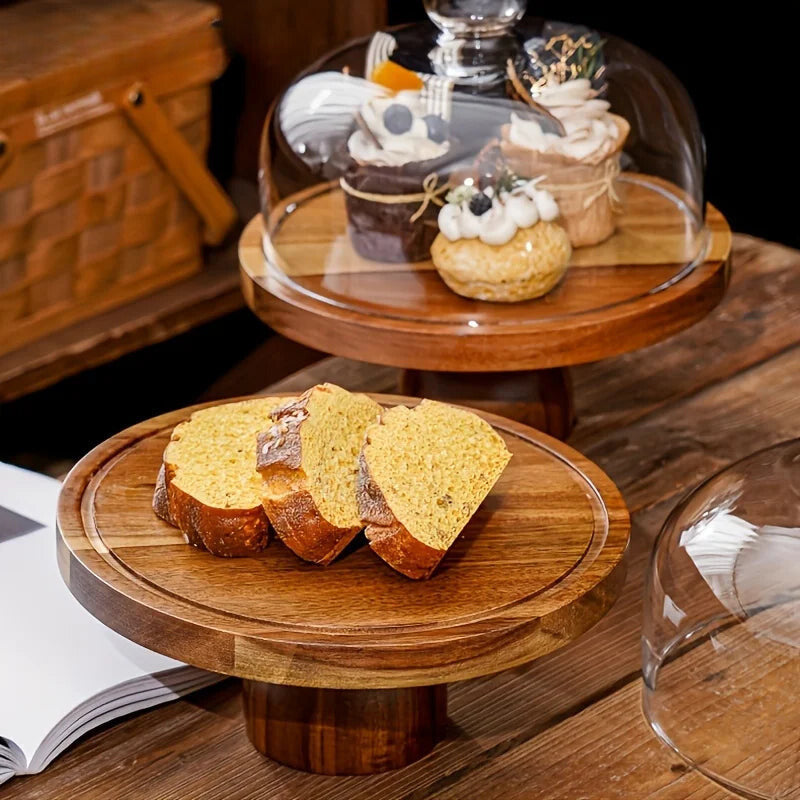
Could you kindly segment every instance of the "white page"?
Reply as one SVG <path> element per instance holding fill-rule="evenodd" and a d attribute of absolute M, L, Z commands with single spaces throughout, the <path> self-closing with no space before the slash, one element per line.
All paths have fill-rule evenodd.
<path fill-rule="evenodd" d="M 56 480 L 0 463 L 0 505 L 45 525 L 42 529 L 0 542 L 0 607 L 2 614 L 0 633 L 0 735 L 16 743 L 30 762 L 39 745 L 60 720 L 84 701 L 120 683 L 148 674 L 183 666 L 180 662 L 152 652 L 113 632 L 93 617 L 74 599 L 61 578 L 56 562 L 55 513 L 60 484 Z"/>
<path fill-rule="evenodd" d="M 91 715 L 78 725 L 68 719 L 65 730 L 56 729 L 56 733 L 47 744 L 46 748 L 40 748 L 36 755 L 29 764 L 28 772 L 34 773 L 41 770 L 79 738 L 91 730 L 108 721 L 175 699 L 213 684 L 221 678 L 217 675 L 190 667 L 185 667 L 177 672 L 166 673 L 167 676 L 179 674 L 187 676 L 185 680 L 175 683 L 170 683 L 174 678 L 165 677 L 166 684 L 162 684 L 158 679 L 152 677 L 150 687 L 138 687 L 137 691 L 122 698 L 117 698 L 113 701 L 99 700 Z"/>

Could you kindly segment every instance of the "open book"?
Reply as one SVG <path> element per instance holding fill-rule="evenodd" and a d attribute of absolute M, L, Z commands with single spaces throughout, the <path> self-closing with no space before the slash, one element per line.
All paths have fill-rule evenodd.
<path fill-rule="evenodd" d="M 56 480 L 0 463 L 0 608 L 3 612 L 0 633 L 0 784 L 16 774 L 38 773 L 84 733 L 114 718 L 171 700 L 220 680 L 222 676 L 196 669 L 148 650 L 120 636 L 95 619 L 73 598 L 61 577 L 56 564 L 55 525 L 56 505 L 60 484 Z"/>

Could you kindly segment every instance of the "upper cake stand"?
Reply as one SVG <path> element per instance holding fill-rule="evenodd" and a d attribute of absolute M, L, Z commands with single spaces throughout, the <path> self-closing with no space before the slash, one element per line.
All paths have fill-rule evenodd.
<path fill-rule="evenodd" d="M 411 26 L 350 43 L 310 66 L 274 105 L 265 123 L 261 159 L 262 214 L 247 226 L 240 243 L 243 288 L 248 304 L 264 321 L 288 337 L 328 353 L 405 368 L 405 391 L 456 400 L 510 415 L 564 438 L 572 425 L 572 401 L 566 367 L 626 352 L 664 339 L 704 317 L 722 299 L 729 277 L 731 235 L 723 215 L 703 201 L 703 141 L 692 104 L 680 84 L 662 64 L 625 41 L 580 28 L 527 19 L 489 39 L 505 59 L 494 69 L 467 69 L 469 46 L 448 44 L 432 25 Z M 445 283 L 442 252 L 454 263 L 471 268 L 470 284 L 488 283 L 494 292 L 501 271 L 528 268 L 555 269 L 537 235 L 548 226 L 563 228 L 573 245 L 566 272 L 544 296 L 515 302 L 495 302 L 459 295 Z M 462 227 L 440 234 L 442 204 Z M 523 221 L 510 211 L 512 200 L 526 213 L 535 204 L 533 216 Z M 512 215 L 511 240 L 499 231 Z M 557 201 L 557 218 L 548 212 L 550 201 Z M 550 200 L 532 202 L 541 189 Z"/>
<path fill-rule="evenodd" d="M 370 773 L 401 766 L 422 757 L 445 735 L 447 683 L 493 673 L 532 661 L 580 636 L 606 613 L 621 591 L 629 529 L 628 511 L 616 487 L 600 469 L 566 445 L 521 424 L 480 412 L 505 441 L 513 459 L 430 580 L 415 582 L 392 570 L 371 551 L 364 539 L 326 568 L 302 561 L 278 541 L 251 558 L 218 558 L 186 544 L 180 532 L 155 516 L 151 507 L 156 478 L 171 431 L 195 409 L 189 407 L 141 423 L 100 444 L 77 464 L 64 483 L 58 509 L 58 564 L 66 584 L 88 611 L 119 633 L 149 648 L 205 669 L 245 678 L 245 716 L 249 735 L 258 750 L 290 766 L 323 773 Z M 417 404 L 414 398 L 375 396 L 382 405 Z"/>

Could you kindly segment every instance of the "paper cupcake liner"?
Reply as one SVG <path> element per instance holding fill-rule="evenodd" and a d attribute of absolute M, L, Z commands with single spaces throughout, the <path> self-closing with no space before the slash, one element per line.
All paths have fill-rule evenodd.
<path fill-rule="evenodd" d="M 400 168 L 353 164 L 344 174 L 341 181 L 347 211 L 350 240 L 357 253 L 363 257 L 374 261 L 399 263 L 424 261 L 429 258 L 430 247 L 438 232 L 437 218 L 446 179 L 433 170 L 426 175 L 412 175 Z"/>
<path fill-rule="evenodd" d="M 509 124 L 501 129 L 500 149 L 503 157 L 513 171 L 524 177 L 545 176 L 545 181 L 538 185 L 554 194 L 561 213 L 560 223 L 567 229 L 573 248 L 598 244 L 611 236 L 615 228 L 615 213 L 620 210 L 620 202 L 614 186 L 620 171 L 620 154 L 631 128 L 624 118 L 613 115 L 619 131 L 613 150 L 596 163 L 581 162 L 559 154 L 538 152 L 512 143 L 509 139 Z"/>

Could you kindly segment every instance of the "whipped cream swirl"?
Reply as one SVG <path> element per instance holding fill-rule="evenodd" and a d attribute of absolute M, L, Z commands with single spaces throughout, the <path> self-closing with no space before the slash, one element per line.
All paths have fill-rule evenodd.
<path fill-rule="evenodd" d="M 491 200 L 491 207 L 482 214 L 476 214 L 471 209 L 471 201 L 478 193 L 477 189 L 458 191 L 454 200 L 444 205 L 439 213 L 438 222 L 441 233 L 450 241 L 478 238 L 486 244 L 499 246 L 508 243 L 516 234 L 518 230 L 533 227 L 539 220 L 552 221 L 559 215 L 559 208 L 553 196 L 549 191 L 537 189 L 537 184 L 543 179 L 539 177 L 514 188 L 511 192 L 503 191 L 496 195 L 490 186 L 482 192 Z"/>
<path fill-rule="evenodd" d="M 534 99 L 560 120 L 566 132 L 565 136 L 544 131 L 537 120 L 524 118 L 512 112 L 509 140 L 518 146 L 544 153 L 554 153 L 578 161 L 597 164 L 614 152 L 619 132 L 613 117 L 609 112 L 610 104 L 606 101 L 597 98 L 589 80 L 582 78 L 559 83 L 551 82 L 544 86 Z"/>
<path fill-rule="evenodd" d="M 429 138 L 427 126 L 423 118 L 426 111 L 417 91 L 402 91 L 393 96 L 373 98 L 361 107 L 361 115 L 366 125 L 380 144 L 380 148 L 363 130 L 356 130 L 348 139 L 348 152 L 359 163 L 380 166 L 401 166 L 413 162 L 418 162 L 441 157 L 449 151 L 449 141 L 437 142 Z M 384 114 L 389 107 L 394 105 L 401 105 L 408 109 L 412 117 L 411 129 L 400 134 L 390 132 L 384 123 Z"/>

